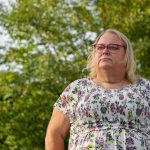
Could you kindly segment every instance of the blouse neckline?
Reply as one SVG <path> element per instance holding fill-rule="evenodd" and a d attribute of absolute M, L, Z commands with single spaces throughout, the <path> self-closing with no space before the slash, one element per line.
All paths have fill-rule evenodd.
<path fill-rule="evenodd" d="M 101 87 L 103 86 L 96 84 L 90 77 L 86 78 L 95 86 L 103 90 L 108 91 L 119 91 L 129 88 L 134 87 L 134 85 L 136 85 L 138 83 L 139 79 L 137 79 L 134 83 L 130 83 L 124 86 L 117 88 L 109 88 Z"/>

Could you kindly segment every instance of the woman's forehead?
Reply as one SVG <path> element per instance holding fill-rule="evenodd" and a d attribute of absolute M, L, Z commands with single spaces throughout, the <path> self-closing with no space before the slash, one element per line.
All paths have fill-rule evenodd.
<path fill-rule="evenodd" d="M 102 35 L 101 35 L 97 42 L 97 43 L 102 42 L 123 42 L 123 41 L 117 34 L 110 32 L 106 32 Z"/>

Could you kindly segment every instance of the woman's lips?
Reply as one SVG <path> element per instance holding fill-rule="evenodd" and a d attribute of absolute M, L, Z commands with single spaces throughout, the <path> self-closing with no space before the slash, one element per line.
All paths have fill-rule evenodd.
<path fill-rule="evenodd" d="M 101 58 L 100 61 L 112 61 L 112 59 L 108 58 Z"/>

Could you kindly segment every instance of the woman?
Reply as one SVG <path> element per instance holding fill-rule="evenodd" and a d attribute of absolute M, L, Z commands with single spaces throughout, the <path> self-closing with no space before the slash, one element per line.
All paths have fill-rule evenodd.
<path fill-rule="evenodd" d="M 108 29 L 100 34 L 97 38 L 94 44 L 88 60 L 88 67 L 90 71 L 90 77 L 77 80 L 70 84 L 63 92 L 55 104 L 54 109 L 47 131 L 45 143 L 46 147 L 46 150 L 62 150 L 64 146 L 64 139 L 66 134 L 70 129 L 69 150 L 121 150 L 146 150 L 150 149 L 150 81 L 143 78 L 137 78 L 135 75 L 135 66 L 132 47 L 130 42 L 125 35 L 118 31 L 113 29 Z"/>

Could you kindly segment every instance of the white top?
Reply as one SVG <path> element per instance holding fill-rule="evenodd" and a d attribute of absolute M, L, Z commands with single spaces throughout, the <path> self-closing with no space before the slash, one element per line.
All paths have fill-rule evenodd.
<path fill-rule="evenodd" d="M 84 78 L 75 81 L 70 84 L 63 92 L 54 105 L 56 107 L 66 115 L 70 120 L 70 135 L 69 144 L 70 150 L 150 150 L 150 81 L 142 78 L 139 79 L 133 84 L 128 85 L 122 88 L 116 89 L 105 89 L 97 85 L 91 80 L 88 78 Z"/>

